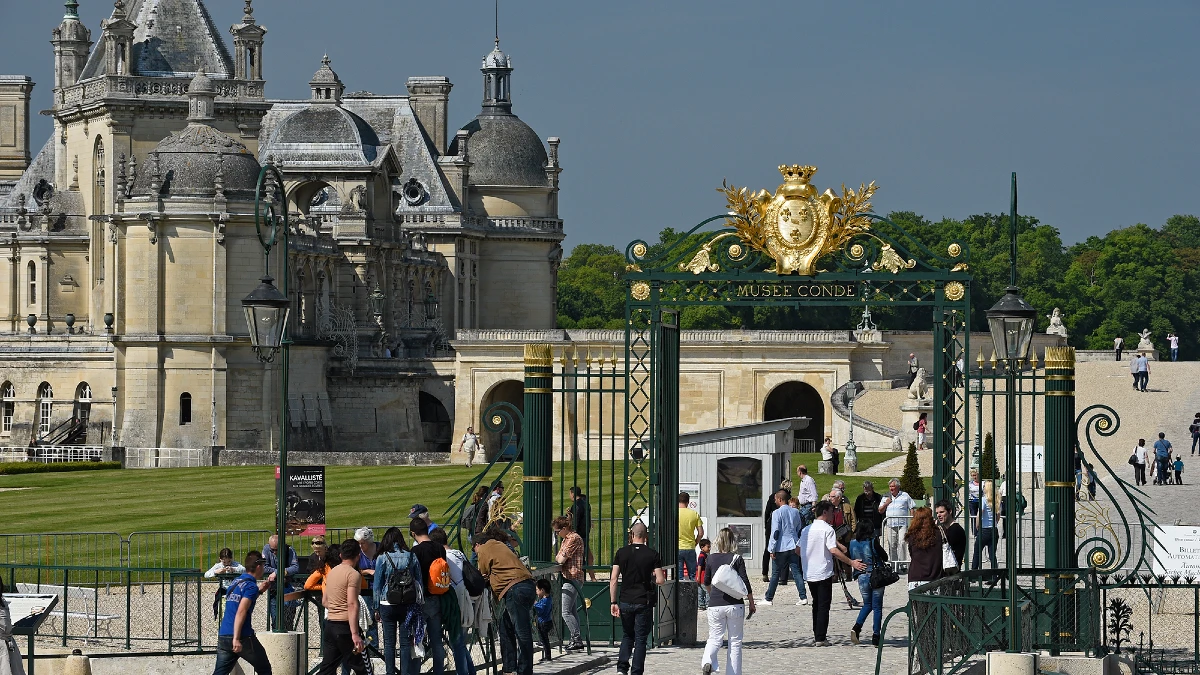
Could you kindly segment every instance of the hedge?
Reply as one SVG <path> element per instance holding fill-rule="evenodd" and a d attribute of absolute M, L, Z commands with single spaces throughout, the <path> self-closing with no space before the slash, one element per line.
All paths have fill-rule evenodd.
<path fill-rule="evenodd" d="M 0 464 L 0 475 L 10 475 L 40 473 L 52 473 L 82 471 L 108 470 L 121 469 L 121 462 L 75 462 L 53 463 L 25 462 L 6 462 Z"/>

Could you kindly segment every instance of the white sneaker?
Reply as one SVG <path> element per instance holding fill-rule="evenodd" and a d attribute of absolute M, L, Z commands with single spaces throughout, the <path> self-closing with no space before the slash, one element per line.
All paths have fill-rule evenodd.
<path fill-rule="evenodd" d="M 770 606 L 774 603 L 772 601 L 763 599 L 757 602 L 756 605 L 761 606 Z"/>
<path fill-rule="evenodd" d="M 797 601 L 796 606 L 804 606 L 808 605 L 808 601 L 807 598 L 801 598 L 801 599 Z"/>

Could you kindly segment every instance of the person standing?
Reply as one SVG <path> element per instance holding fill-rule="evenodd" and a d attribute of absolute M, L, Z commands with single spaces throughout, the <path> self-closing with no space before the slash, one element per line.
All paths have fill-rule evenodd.
<path fill-rule="evenodd" d="M 982 554 L 986 549 L 993 569 L 997 566 L 995 554 L 996 544 L 996 520 L 995 516 L 996 494 L 995 484 L 993 480 L 984 480 L 981 486 L 981 498 L 979 514 L 975 528 L 976 532 L 971 569 L 976 570 L 980 569 L 982 564 Z"/>
<path fill-rule="evenodd" d="M 450 547 L 448 535 L 441 527 L 430 529 L 428 535 L 431 541 L 444 547 L 451 585 L 451 590 L 435 598 L 440 598 L 443 623 L 449 641 L 457 675 L 473 675 L 476 670 L 466 643 L 466 628 L 473 624 L 474 615 L 472 601 L 464 582 L 463 569 L 467 561 L 465 553 Z M 459 618 L 454 618 L 456 611 Z"/>
<path fill-rule="evenodd" d="M 968 516 L 972 525 L 972 530 L 978 512 L 980 500 L 980 485 L 979 472 L 978 468 L 972 468 L 969 473 L 968 494 Z"/>
<path fill-rule="evenodd" d="M 552 528 L 560 543 L 560 547 L 555 559 L 559 565 L 562 578 L 561 595 L 561 615 L 570 635 L 571 641 L 567 647 L 567 651 L 578 651 L 584 649 L 578 615 L 579 606 L 582 601 L 582 586 L 584 582 L 584 545 L 581 537 L 572 530 L 570 519 L 561 515 L 552 522 Z"/>
<path fill-rule="evenodd" d="M 921 412 L 916 423 L 917 439 L 917 446 L 920 451 L 926 449 L 927 442 L 928 414 L 925 412 Z"/>
<path fill-rule="evenodd" d="M 888 555 L 890 560 L 897 562 L 907 561 L 908 554 L 905 536 L 908 526 L 908 521 L 914 506 L 913 500 L 907 493 L 900 489 L 899 479 L 894 478 L 889 481 L 889 493 L 881 502 L 877 510 L 887 516 L 884 529 L 884 537 Z"/>
<path fill-rule="evenodd" d="M 229 675 L 240 657 L 253 667 L 255 672 L 264 675 L 272 675 L 271 665 L 250 624 L 257 598 L 270 587 L 274 579 L 273 573 L 270 579 L 264 580 L 264 562 L 261 553 L 251 551 L 244 559 L 244 573 L 229 586 L 226 595 L 226 606 L 218 633 L 217 657 L 214 675 Z M 0 643 L 2 643 L 4 625 L 0 625 Z"/>
<path fill-rule="evenodd" d="M 385 675 L 396 675 L 396 652 L 399 644 L 400 675 L 414 675 L 419 672 L 419 662 L 414 663 L 412 656 L 412 644 L 410 616 L 421 611 L 418 602 L 406 604 L 392 604 L 387 592 L 390 576 L 399 573 L 408 573 L 415 585 L 420 583 L 420 573 L 414 556 L 409 552 L 401 530 L 397 527 L 391 527 L 385 533 L 380 543 L 372 585 L 377 608 L 378 620 L 381 626 L 385 671 Z"/>
<path fill-rule="evenodd" d="M 863 603 L 851 632 L 851 642 L 858 645 L 861 630 L 867 618 L 874 611 L 872 645 L 878 646 L 881 628 L 884 592 L 885 587 L 871 588 L 870 577 L 876 566 L 885 565 L 888 560 L 887 556 L 874 533 L 869 521 L 860 520 L 856 528 L 854 540 L 850 542 L 849 553 L 851 558 L 864 562 L 867 566 L 865 571 L 857 573 L 857 579 Z"/>
<path fill-rule="evenodd" d="M 1174 461 L 1173 468 L 1175 476 L 1175 485 L 1182 485 L 1182 475 L 1184 468 L 1184 464 L 1181 457 L 1177 456 Z"/>
<path fill-rule="evenodd" d="M 1179 336 L 1169 332 L 1168 339 L 1170 350 L 1171 361 L 1176 362 L 1178 358 L 1179 344 Z"/>
<path fill-rule="evenodd" d="M 363 579 L 357 568 L 362 551 L 358 541 L 354 539 L 346 539 L 339 547 L 341 562 L 326 577 L 323 595 L 323 603 L 326 610 L 325 623 L 322 638 L 322 649 L 324 657 L 317 670 L 318 675 L 334 675 L 343 664 L 358 675 L 365 675 L 367 667 L 364 657 L 365 646 L 359 624 L 360 587 Z"/>
<path fill-rule="evenodd" d="M 623 633 L 617 664 L 618 673 L 625 675 L 643 675 L 647 640 L 649 636 L 657 597 L 657 586 L 665 583 L 666 577 L 660 554 L 647 545 L 648 532 L 645 524 L 637 520 L 630 529 L 630 544 L 618 550 L 614 556 L 609 585 L 611 616 L 621 619 Z M 620 591 L 618 595 L 618 580 L 620 580 Z"/>
<path fill-rule="evenodd" d="M 686 492 L 679 492 L 678 497 L 678 561 L 677 580 L 686 579 L 695 580 L 697 560 L 696 553 L 696 540 L 704 537 L 704 530 L 699 513 L 689 507 L 690 495 Z"/>
<path fill-rule="evenodd" d="M 1076 442 L 1073 455 L 1073 464 L 1075 480 L 1075 493 L 1078 496 L 1082 486 L 1084 455 L 1080 447 Z M 1007 512 L 1002 499 L 1000 510 L 1003 518 Z M 1006 496 L 1005 490 L 1002 490 L 1002 498 Z"/>
<path fill-rule="evenodd" d="M 918 358 L 916 357 L 915 353 L 910 353 L 907 364 L 909 376 L 907 387 L 911 387 L 917 375 L 920 366 Z"/>
<path fill-rule="evenodd" d="M 1114 347 L 1115 359 L 1118 363 L 1121 361 L 1124 344 L 1124 340 L 1121 336 L 1117 336 L 1114 340 Z"/>
<path fill-rule="evenodd" d="M 785 490 L 780 490 L 775 493 L 773 500 L 776 505 L 768 535 L 767 549 L 773 562 L 772 574 L 762 605 L 768 606 L 772 604 L 778 584 L 784 578 L 786 571 L 790 570 L 799 594 L 798 606 L 808 604 L 799 558 L 798 535 L 802 528 L 799 512 L 787 504 L 787 494 Z M 715 570 L 713 563 L 709 562 L 709 569 Z"/>
<path fill-rule="evenodd" d="M 883 516 L 879 509 L 882 502 L 882 496 L 874 490 L 873 481 L 863 481 L 863 492 L 856 498 L 853 508 L 854 517 L 857 523 L 867 522 L 871 524 L 875 537 L 882 537 Z"/>
<path fill-rule="evenodd" d="M 310 574 L 315 571 L 319 570 L 323 567 L 327 549 L 327 544 L 324 535 L 317 535 L 312 538 L 311 543 L 312 552 L 307 560 L 307 568 L 301 571 Z"/>
<path fill-rule="evenodd" d="M 1133 465 L 1135 473 L 1135 486 L 1141 486 L 1146 484 L 1146 467 L 1148 459 L 1148 451 L 1145 444 L 1145 438 L 1139 440 L 1132 453 Z"/>
<path fill-rule="evenodd" d="M 521 675 L 532 675 L 534 651 L 532 633 L 531 613 L 536 600 L 536 588 L 532 576 L 516 554 L 502 541 L 484 534 L 477 536 L 474 547 L 479 562 L 478 569 L 487 580 L 496 599 L 503 602 L 498 606 L 502 613 L 498 621 L 500 637 L 503 672 Z"/>
<path fill-rule="evenodd" d="M 812 601 L 814 646 L 830 646 L 827 637 L 833 585 L 836 578 L 834 560 L 839 560 L 859 572 L 866 570 L 865 562 L 850 559 L 842 550 L 831 524 L 834 508 L 830 502 L 822 500 L 814 508 L 814 522 L 802 531 L 799 544 L 803 558 L 804 577 L 808 584 Z"/>
<path fill-rule="evenodd" d="M 941 537 L 934 522 L 931 510 L 925 506 L 914 510 L 911 524 L 905 536 L 908 544 L 910 559 L 908 571 L 908 590 L 941 578 L 944 574 Z"/>
<path fill-rule="evenodd" d="M 771 573 L 771 559 L 770 535 L 772 531 L 772 521 L 774 514 L 778 507 L 777 501 L 773 496 L 767 502 L 763 510 L 764 526 L 764 530 L 768 536 L 768 545 L 764 547 L 761 564 L 761 568 L 762 578 L 764 582 L 769 582 Z M 784 503 L 788 503 L 786 499 Z"/>
<path fill-rule="evenodd" d="M 594 556 L 589 540 L 592 523 L 590 504 L 587 497 L 579 486 L 573 486 L 569 491 L 572 503 L 568 511 L 571 521 L 572 530 L 581 537 L 584 548 L 588 569 L 594 564 Z M 588 572 L 592 581 L 596 580 L 595 572 Z"/>
<path fill-rule="evenodd" d="M 798 510 L 802 519 L 802 526 L 806 526 L 812 522 L 813 516 L 812 510 L 819 498 L 815 480 L 809 475 L 805 465 L 801 464 L 796 467 L 799 484 L 797 496 L 799 503 Z"/>
<path fill-rule="evenodd" d="M 1199 412 L 1189 427 L 1189 431 L 1191 435 L 1192 441 L 1191 454 L 1195 455 L 1199 446 L 1200 448 L 1200 414 Z"/>
<path fill-rule="evenodd" d="M 1154 442 L 1154 449 L 1157 466 L 1157 473 L 1155 484 L 1162 485 L 1166 485 L 1168 477 L 1167 473 L 1168 469 L 1168 464 L 1172 450 L 1172 446 L 1170 442 L 1165 439 L 1165 433 L 1159 431 L 1158 440 Z"/>
<path fill-rule="evenodd" d="M 712 674 L 724 636 L 729 636 L 724 675 L 742 675 L 741 657 L 744 623 L 746 618 L 754 613 L 756 609 L 744 559 L 737 553 L 736 539 L 729 528 L 723 528 L 718 534 L 716 542 L 717 552 L 709 557 L 714 571 L 728 565 L 739 577 L 747 590 L 746 598 L 738 598 L 726 594 L 718 588 L 711 586 L 711 578 L 706 580 L 710 593 L 710 608 L 707 613 L 709 632 L 702 660 L 702 674 L 708 675 Z M 798 575 L 796 585 L 803 585 Z"/>
<path fill-rule="evenodd" d="M 956 563 L 955 567 L 944 570 L 945 575 L 949 576 L 964 569 L 965 552 L 967 544 L 967 536 L 964 529 L 954 518 L 954 510 L 950 500 L 941 500 L 935 503 L 934 514 L 943 538 L 943 543 L 949 545 L 950 549 L 954 556 Z"/>
<path fill-rule="evenodd" d="M 473 432 L 473 427 L 469 426 L 464 434 L 460 443 L 460 450 L 466 454 L 466 464 L 467 468 L 472 468 L 475 455 L 479 448 L 479 436 Z"/>
<path fill-rule="evenodd" d="M 289 578 L 299 572 L 299 563 L 296 552 L 291 545 L 287 546 L 286 554 L 283 558 L 282 569 L 279 555 L 277 550 L 279 539 L 277 535 L 271 535 L 261 553 L 264 560 L 264 572 L 273 581 L 278 581 L 269 588 L 267 600 L 268 620 L 268 630 L 274 626 L 276 617 L 276 603 L 274 598 L 275 592 L 286 592 Z"/>
<path fill-rule="evenodd" d="M 416 557 L 419 570 L 419 581 L 425 585 L 426 597 L 421 607 L 430 640 L 430 652 L 432 656 L 434 673 L 444 673 L 445 651 L 444 642 L 441 638 L 443 629 L 440 597 L 432 592 L 430 570 L 436 561 L 441 560 L 448 566 L 445 547 L 431 540 L 428 535 L 429 528 L 425 519 L 417 517 L 410 522 L 410 533 L 415 543 L 412 548 L 412 553 Z"/>
<path fill-rule="evenodd" d="M 3 597 L 5 586 L 2 578 L 0 578 L 0 675 L 25 675 L 18 645 L 12 634 L 11 612 L 8 604 Z M 221 656 L 221 639 L 219 636 L 218 649 L 218 660 Z M 268 662 L 263 675 L 270 675 L 270 666 Z M 237 657 L 235 654 L 230 662 L 230 670 Z M 253 634 L 251 630 L 251 638 Z"/>

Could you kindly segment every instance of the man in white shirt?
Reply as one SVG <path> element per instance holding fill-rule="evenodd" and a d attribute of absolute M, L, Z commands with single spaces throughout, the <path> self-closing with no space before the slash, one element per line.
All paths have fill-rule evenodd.
<path fill-rule="evenodd" d="M 866 570 L 865 562 L 850 559 L 838 544 L 835 531 L 831 524 L 835 507 L 828 501 L 820 501 L 814 506 L 815 521 L 801 532 L 799 548 L 803 557 L 803 571 L 812 598 L 813 614 L 814 646 L 830 646 L 827 635 L 833 587 L 836 577 L 834 565 L 834 558 L 858 571 Z"/>
<path fill-rule="evenodd" d="M 1135 477 L 1135 486 L 1141 486 L 1146 484 L 1146 468 L 1148 457 L 1148 452 L 1145 443 L 1145 439 L 1139 439 L 1138 445 L 1133 450 Z"/>
<path fill-rule="evenodd" d="M 797 468 L 797 473 L 799 480 L 799 486 L 797 496 L 802 523 L 805 527 L 813 521 L 813 509 L 819 498 L 816 482 L 808 473 L 805 465 L 801 464 Z"/>
<path fill-rule="evenodd" d="M 460 450 L 466 453 L 467 461 L 467 468 L 471 468 L 473 463 L 474 458 L 479 446 L 479 436 L 473 432 L 473 427 L 468 426 L 460 444 Z"/>
<path fill-rule="evenodd" d="M 908 552 L 905 537 L 909 520 L 914 504 L 912 498 L 900 488 L 899 480 L 894 478 L 889 481 L 889 493 L 882 501 L 878 511 L 885 514 L 884 535 L 889 561 L 908 561 Z"/>

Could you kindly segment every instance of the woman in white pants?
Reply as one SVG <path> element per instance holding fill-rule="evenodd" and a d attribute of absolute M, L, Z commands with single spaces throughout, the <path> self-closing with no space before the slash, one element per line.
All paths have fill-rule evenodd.
<path fill-rule="evenodd" d="M 724 528 L 719 532 L 714 543 L 716 552 L 709 555 L 706 561 L 705 583 L 708 587 L 709 597 L 707 613 L 710 631 L 702 661 L 702 672 L 706 675 L 714 672 L 714 668 L 723 639 L 727 634 L 728 640 L 725 675 L 742 675 L 741 656 L 744 620 L 756 611 L 744 559 L 736 553 L 736 540 L 730 528 Z M 730 566 L 741 579 L 747 591 L 745 599 L 731 597 L 710 583 L 722 566 Z"/>

